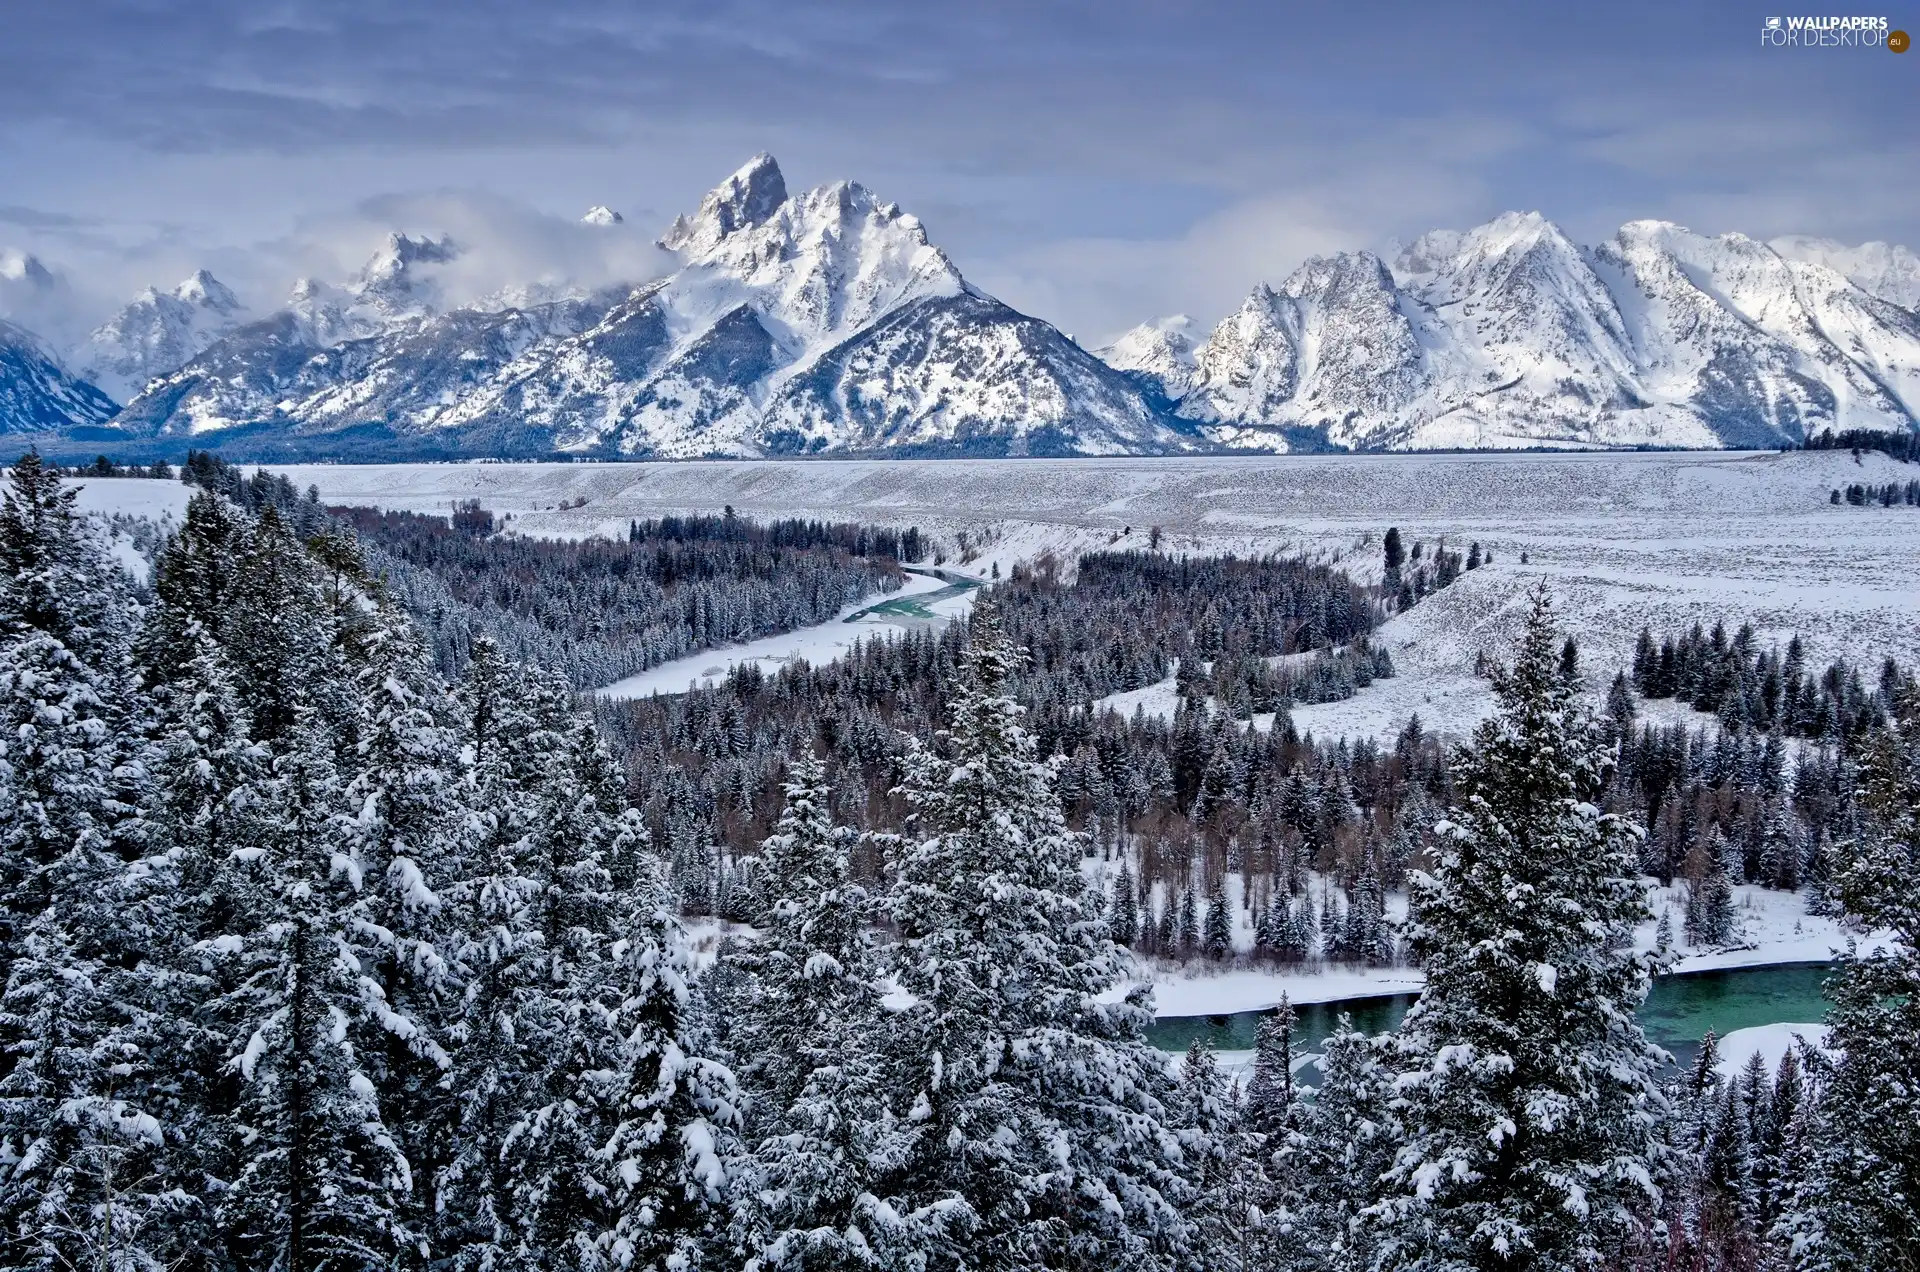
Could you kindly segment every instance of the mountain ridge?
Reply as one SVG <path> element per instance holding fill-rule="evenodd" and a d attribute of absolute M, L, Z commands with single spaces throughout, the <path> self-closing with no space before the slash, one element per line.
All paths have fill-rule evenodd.
<path fill-rule="evenodd" d="M 1354 250 L 1308 260 L 1278 282 L 1263 282 L 1208 331 L 1180 315 L 1139 325 L 1091 353 L 1044 320 L 1020 313 L 970 283 L 915 216 L 848 180 L 791 192 L 775 159 L 759 153 L 660 234 L 665 277 L 594 291 L 547 279 L 450 306 L 438 277 L 467 250 L 452 237 L 394 233 L 343 283 L 301 278 L 280 308 L 256 315 L 204 270 L 169 291 L 148 288 L 63 358 L 14 327 L 6 429 L 91 447 L 163 451 L 186 442 L 281 458 L 675 458 L 795 455 L 1102 455 L 1285 450 L 1783 445 L 1825 428 L 1920 429 L 1920 256 L 1887 244 L 1698 235 L 1669 222 L 1631 221 L 1604 243 L 1583 247 L 1538 212 L 1508 212 L 1468 231 L 1432 230 L 1389 255 Z M 8 257 L 13 286 L 45 290 L 53 277 L 36 259 Z M 621 218 L 599 206 L 585 220 L 604 229 Z"/>

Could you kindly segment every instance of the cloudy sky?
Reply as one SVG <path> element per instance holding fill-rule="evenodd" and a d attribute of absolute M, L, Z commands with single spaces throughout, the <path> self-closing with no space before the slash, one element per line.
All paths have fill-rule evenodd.
<path fill-rule="evenodd" d="M 0 47 L 0 246 L 33 250 L 88 296 L 122 295 L 206 264 L 263 305 L 300 272 L 342 276 L 391 228 L 455 232 L 503 276 L 633 270 L 646 239 L 756 150 L 776 154 L 793 188 L 849 176 L 916 213 L 974 282 L 1094 343 L 1151 314 L 1185 311 L 1208 322 L 1315 252 L 1384 245 L 1436 226 L 1463 228 L 1507 209 L 1538 209 L 1587 242 L 1631 218 L 1662 216 L 1702 230 L 1920 242 L 1920 52 L 1762 49 L 1767 4 L 1292 4 L 1106 0 L 1099 3 L 739 0 L 620 4 L 573 0 L 193 0 L 63 0 L 9 6 Z M 572 221 L 597 202 L 627 216 L 631 242 L 584 238 Z"/>

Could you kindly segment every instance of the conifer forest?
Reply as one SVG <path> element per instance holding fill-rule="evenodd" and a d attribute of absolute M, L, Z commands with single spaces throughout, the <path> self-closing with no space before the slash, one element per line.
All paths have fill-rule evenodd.
<path fill-rule="evenodd" d="M 545 540 L 464 502 L 446 515 L 340 507 L 207 454 L 129 474 L 192 488 L 184 515 L 161 523 L 82 513 L 74 474 L 27 453 L 8 472 L 0 529 L 0 1266 L 4 1272 L 1025 1272 L 1899 1272 L 1920 1267 L 1920 698 L 1912 666 L 1829 659 L 1715 619 L 1641 633 L 1628 668 L 1595 684 L 1558 597 L 1534 584 L 1512 649 L 1479 660 L 1492 711 L 1462 739 L 1410 721 L 1390 739 L 1316 735 L 1292 717 L 1397 677 L 1381 626 L 1447 596 L 1491 554 L 1380 528 L 1378 569 L 1361 575 L 1309 555 L 1184 553 L 1143 537 L 995 568 L 964 617 L 873 635 L 836 660 L 747 666 L 689 691 L 616 699 L 592 691 L 687 656 L 827 623 L 945 565 L 950 544 L 922 528 L 710 512 L 629 520 L 624 537 Z M 1864 936 L 1830 967 L 1826 1041 L 1724 1067 L 1713 1036 L 1677 1064 L 1635 1016 L 1678 953 L 1737 944 L 1736 888 L 1761 888 Z M 1152 967 L 1251 970 L 1404 969 L 1425 979 L 1397 1028 L 1308 1038 L 1284 1000 L 1241 1065 L 1197 1042 L 1181 1057 L 1155 1047 Z M 1909 484 L 1835 495 L 1872 517 L 1913 502 Z M 1170 685 L 1165 713 L 1100 705 Z M 1650 887 L 1685 900 L 1656 914 Z"/>

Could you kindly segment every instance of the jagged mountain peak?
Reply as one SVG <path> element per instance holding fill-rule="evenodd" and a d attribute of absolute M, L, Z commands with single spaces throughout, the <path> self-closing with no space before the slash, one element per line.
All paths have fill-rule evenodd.
<path fill-rule="evenodd" d="M 1920 255 L 1905 247 L 1872 240 L 1853 248 L 1832 239 L 1801 235 L 1791 235 L 1770 240 L 1768 246 L 1787 259 L 1830 267 L 1868 294 L 1910 310 L 1920 311 Z"/>
<path fill-rule="evenodd" d="M 94 328 L 71 353 L 72 361 L 86 378 L 119 400 L 129 400 L 152 380 L 179 368 L 241 322 L 246 308 L 234 293 L 205 269 L 200 269 L 168 291 L 149 286 L 106 322 Z"/>
<path fill-rule="evenodd" d="M 762 151 L 705 195 L 693 217 L 678 216 L 659 241 L 664 248 L 693 255 L 705 254 L 737 231 L 762 224 L 789 198 L 783 174 L 772 156 Z"/>
<path fill-rule="evenodd" d="M 450 236 L 415 236 L 396 231 L 389 233 L 382 245 L 347 283 L 347 289 L 357 300 L 356 309 L 371 309 L 374 320 L 425 316 L 439 308 L 438 290 L 421 267 L 452 262 L 461 252 Z"/>
<path fill-rule="evenodd" d="M 579 219 L 582 224 L 597 226 L 611 226 L 623 224 L 625 219 L 620 213 L 605 205 L 594 205 Z"/>
<path fill-rule="evenodd" d="M 1174 314 L 1140 324 L 1123 333 L 1107 346 L 1093 351 L 1094 355 L 1115 369 L 1133 376 L 1164 398 L 1177 401 L 1192 388 L 1196 371 L 1197 328 L 1192 318 L 1184 314 Z"/>
<path fill-rule="evenodd" d="M 206 269 L 201 268 L 177 285 L 171 293 L 175 298 L 185 303 L 221 313 L 235 313 L 244 308 L 237 296 Z"/>

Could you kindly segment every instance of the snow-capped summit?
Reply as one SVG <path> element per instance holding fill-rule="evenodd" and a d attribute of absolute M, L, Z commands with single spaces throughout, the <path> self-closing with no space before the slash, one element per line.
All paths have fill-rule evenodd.
<path fill-rule="evenodd" d="M 1850 247 L 1830 239 L 1793 235 L 1770 240 L 1768 246 L 1787 259 L 1826 266 L 1841 274 L 1866 293 L 1908 309 L 1920 311 L 1920 255 L 1905 247 L 1874 241 Z"/>
<path fill-rule="evenodd" d="M 63 341 L 72 338 L 73 299 L 64 280 L 33 255 L 16 249 L 0 249 L 0 319 L 39 333 L 40 337 Z"/>
<path fill-rule="evenodd" d="M 1178 400 L 1192 388 L 1197 367 L 1195 355 L 1195 324 L 1187 314 L 1176 314 L 1149 321 L 1128 330 L 1105 347 L 1094 350 L 1094 354 L 1110 366 L 1134 376 L 1154 392 L 1171 400 Z"/>
<path fill-rule="evenodd" d="M 761 152 L 706 195 L 693 216 L 679 215 L 659 240 L 661 247 L 695 256 L 704 254 L 737 230 L 760 224 L 788 199 L 784 178 L 772 155 Z"/>
<path fill-rule="evenodd" d="M 82 375 L 122 402 L 137 394 L 151 379 L 174 371 L 243 321 L 245 308 L 231 290 L 203 268 L 167 292 L 148 286 L 115 316 L 93 330 L 71 357 Z"/>
<path fill-rule="evenodd" d="M 1855 250 L 1803 238 L 1764 244 L 1735 233 L 1710 239 L 1666 222 L 1631 222 L 1606 244 L 1583 249 L 1538 212 L 1513 212 L 1466 231 L 1431 231 L 1396 253 L 1391 271 L 1365 252 L 1308 261 L 1278 289 L 1262 285 L 1195 351 L 1195 373 L 1175 409 L 1224 446 L 1278 449 L 1303 443 L 1368 448 L 1569 445 L 1775 446 L 1827 428 L 1920 429 L 1920 317 L 1906 301 L 1920 292 L 1920 262 L 1905 250 L 1871 244 Z M 1133 371 L 1143 328 L 1104 353 L 1113 364 Z"/>
<path fill-rule="evenodd" d="M 345 287 L 354 299 L 349 308 L 349 315 L 371 325 L 426 317 L 440 310 L 439 290 L 426 266 L 451 262 L 460 251 L 449 237 L 415 237 L 394 231 Z"/>
<path fill-rule="evenodd" d="M 49 288 L 55 285 L 55 277 L 36 256 L 12 248 L 0 249 L 0 283 L 13 283 Z"/>
<path fill-rule="evenodd" d="M 624 223 L 624 217 L 618 212 L 604 205 L 594 205 L 579 219 L 582 224 L 597 226 L 612 226 Z"/>
<path fill-rule="evenodd" d="M 174 298 L 184 303 L 213 312 L 232 314 L 240 312 L 244 307 L 232 291 L 205 269 L 198 269 L 174 288 L 172 294 Z"/>

